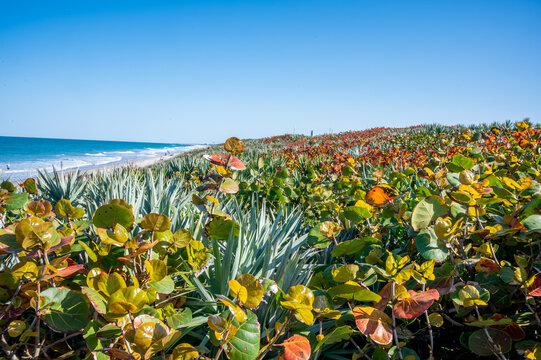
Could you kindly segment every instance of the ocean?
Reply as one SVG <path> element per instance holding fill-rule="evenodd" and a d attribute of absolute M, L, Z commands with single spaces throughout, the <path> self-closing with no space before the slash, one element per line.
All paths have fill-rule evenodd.
<path fill-rule="evenodd" d="M 193 149 L 198 145 L 167 143 L 126 142 L 116 141 L 82 140 L 43 138 L 12 137 L 0 136 L 0 179 L 20 180 L 35 176 L 38 170 L 52 171 L 54 166 L 55 170 L 69 171 L 80 169 L 86 169 L 130 161 L 176 154 Z"/>

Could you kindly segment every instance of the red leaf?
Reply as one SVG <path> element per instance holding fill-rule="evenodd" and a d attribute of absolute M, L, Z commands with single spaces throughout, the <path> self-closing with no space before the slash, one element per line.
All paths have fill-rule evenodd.
<path fill-rule="evenodd" d="M 418 317 L 422 314 L 432 305 L 434 301 L 439 299 L 439 293 L 436 289 L 432 289 L 424 292 L 418 292 L 411 290 L 407 291 L 411 296 L 408 298 L 400 299 L 394 306 L 393 311 L 395 315 L 400 318 L 411 319 Z"/>
<path fill-rule="evenodd" d="M 510 336 L 513 341 L 519 341 L 525 338 L 526 335 L 523 329 L 517 324 L 513 322 L 514 323 L 503 325 L 493 325 L 489 327 L 500 330 L 506 332 Z M 496 313 L 487 319 L 497 321 L 503 319 L 509 319 L 508 317 L 501 314 Z"/>
<path fill-rule="evenodd" d="M 389 281 L 380 291 L 377 295 L 381 296 L 381 300 L 379 302 L 375 303 L 374 304 L 374 308 L 375 308 L 382 311 L 386 308 L 389 302 L 392 298 L 392 289 L 391 285 L 392 285 Z"/>
<path fill-rule="evenodd" d="M 365 335 L 370 337 L 375 342 L 382 345 L 389 345 L 392 341 L 393 337 L 390 325 L 392 320 L 382 311 L 369 306 L 358 306 L 353 309 L 353 312 L 358 329 Z"/>
<path fill-rule="evenodd" d="M 66 237 L 63 237 L 59 243 L 47 249 L 46 252 L 47 254 L 51 253 L 60 248 L 69 244 L 73 241 L 74 237 L 75 236 L 70 236 Z M 26 256 L 28 258 L 34 258 L 38 257 L 38 252 L 34 251 L 33 252 L 29 252 Z"/>
<path fill-rule="evenodd" d="M 536 277 L 532 285 L 527 288 L 528 292 L 529 295 L 534 296 L 541 296 L 541 277 L 537 276 Z"/>
<path fill-rule="evenodd" d="M 230 156 L 231 155 L 221 154 L 212 154 L 210 155 L 203 155 L 204 158 L 212 163 L 216 165 L 223 166 L 225 167 L 227 163 Z M 234 156 L 231 156 L 231 160 L 229 162 L 229 167 L 234 170 L 245 170 L 246 168 L 247 167 L 243 164 L 241 160 Z"/>
<path fill-rule="evenodd" d="M 85 269 L 84 265 L 80 264 L 78 265 L 72 265 L 56 271 L 57 272 L 45 276 L 45 279 L 50 279 L 56 277 L 69 277 L 69 276 L 81 271 Z"/>
<path fill-rule="evenodd" d="M 290 338 L 284 341 L 284 343 L 280 345 L 284 346 L 285 350 L 284 357 L 285 360 L 309 360 L 311 353 L 311 348 L 308 339 L 299 335 L 295 335 Z"/>

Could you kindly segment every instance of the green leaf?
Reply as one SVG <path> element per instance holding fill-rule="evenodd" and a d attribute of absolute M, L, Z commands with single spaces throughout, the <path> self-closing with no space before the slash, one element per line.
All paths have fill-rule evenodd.
<path fill-rule="evenodd" d="M 108 308 L 108 315 L 114 317 L 121 317 L 129 313 L 137 313 L 142 309 L 144 305 L 149 305 L 152 301 L 146 291 L 134 286 L 131 286 L 126 288 L 120 289 L 109 297 L 107 306 Z"/>
<path fill-rule="evenodd" d="M 321 223 L 320 224 L 316 224 L 311 230 L 308 235 L 307 242 L 311 245 L 318 248 L 325 248 L 331 243 L 331 239 L 326 236 L 322 233 L 320 229 Z"/>
<path fill-rule="evenodd" d="M 433 229 L 422 229 L 415 240 L 415 243 L 419 252 L 422 256 L 424 258 L 428 260 L 434 259 L 438 262 L 444 261 L 449 255 L 449 251 L 443 241 L 438 239 Z"/>
<path fill-rule="evenodd" d="M 227 240 L 232 231 L 235 237 L 239 235 L 240 228 L 238 224 L 232 220 L 225 219 L 224 217 L 218 216 L 211 220 L 205 227 L 207 234 L 211 239 L 218 240 Z"/>
<path fill-rule="evenodd" d="M 471 159 L 461 154 L 457 154 L 453 156 L 453 157 L 449 167 L 451 171 L 459 172 L 463 170 L 468 170 L 472 169 L 475 164 L 474 160 Z"/>
<path fill-rule="evenodd" d="M 90 302 L 96 311 L 100 314 L 104 315 L 106 312 L 106 299 L 95 290 L 89 287 L 82 287 L 82 293 L 87 296 Z"/>
<path fill-rule="evenodd" d="M 185 308 L 184 311 L 180 312 L 181 311 L 176 311 L 173 315 L 169 316 L 166 317 L 167 324 L 173 329 L 180 329 L 180 328 L 188 326 L 188 325 L 192 320 L 192 312 L 190 308 Z"/>
<path fill-rule="evenodd" d="M 175 284 L 173 280 L 170 276 L 166 276 L 159 281 L 150 281 L 148 284 L 152 287 L 156 289 L 160 294 L 169 294 L 173 292 L 175 288 Z"/>
<path fill-rule="evenodd" d="M 336 282 L 340 282 L 341 283 L 353 280 L 356 278 L 357 273 L 359 270 L 359 266 L 354 264 L 346 264 L 337 268 L 333 268 L 332 273 L 333 280 Z"/>
<path fill-rule="evenodd" d="M 523 221 L 523 226 L 524 224 L 525 228 L 531 231 L 541 231 L 541 215 L 535 214 L 537 215 L 531 215 L 528 217 Z"/>
<path fill-rule="evenodd" d="M 484 330 L 481 329 L 476 331 L 469 337 L 468 342 L 468 346 L 471 351 L 478 355 L 483 356 L 489 356 L 497 354 L 499 350 L 493 349 L 493 348 Z M 488 328 L 487 330 L 490 336 L 495 343 L 500 349 L 502 353 L 506 353 L 511 350 L 512 342 L 511 337 L 505 332 L 496 329 Z"/>
<path fill-rule="evenodd" d="M 319 348 L 325 344 L 331 344 L 343 341 L 348 340 L 351 335 L 354 331 L 350 326 L 342 326 L 333 328 L 331 332 L 325 335 L 325 337 L 320 341 L 317 344 L 313 351 L 316 352 L 320 349 Z"/>
<path fill-rule="evenodd" d="M 134 217 L 131 210 L 129 208 L 116 204 L 109 203 L 98 208 L 94 213 L 92 220 L 95 226 L 99 228 L 113 228 L 116 224 L 120 224 L 126 229 L 130 229 L 132 226 L 134 221 Z"/>
<path fill-rule="evenodd" d="M 44 313 L 43 318 L 51 328 L 63 332 L 79 330 L 83 329 L 88 323 L 91 314 L 83 296 L 67 288 L 52 287 L 41 292 L 41 296 L 45 299 Z"/>
<path fill-rule="evenodd" d="M 345 218 L 351 221 L 356 224 L 360 223 L 371 217 L 371 215 L 369 211 L 365 208 L 357 206 L 349 206 L 344 209 L 343 213 Z"/>
<path fill-rule="evenodd" d="M 372 244 L 381 244 L 381 240 L 371 237 L 365 237 L 361 238 L 357 238 L 339 243 L 331 252 L 332 257 L 337 257 L 346 255 L 350 255 L 358 253 L 368 246 Z"/>
<path fill-rule="evenodd" d="M 172 240 L 177 248 L 183 248 L 187 246 L 193 238 L 192 235 L 190 231 L 185 229 L 180 229 L 173 233 L 173 237 Z"/>
<path fill-rule="evenodd" d="M 7 190 L 10 192 L 14 192 L 16 189 L 14 185 L 10 181 L 6 180 L 0 184 L 0 188 Z"/>
<path fill-rule="evenodd" d="M 30 194 L 37 195 L 38 191 L 36 182 L 33 178 L 29 178 L 24 181 L 23 185 L 26 191 Z"/>
<path fill-rule="evenodd" d="M 369 290 L 364 288 L 357 283 L 352 281 L 347 282 L 333 287 L 328 290 L 328 294 L 333 297 L 337 297 L 344 298 L 350 300 L 365 301 L 369 302 L 372 301 L 377 302 L 381 300 L 381 296 Z"/>
<path fill-rule="evenodd" d="M 144 229 L 150 231 L 155 231 L 160 232 L 165 231 L 170 229 L 171 225 L 171 221 L 166 215 L 154 213 L 150 213 L 143 217 L 140 225 Z"/>
<path fill-rule="evenodd" d="M 260 346 L 260 325 L 255 314 L 249 310 L 247 310 L 248 319 L 240 324 L 236 318 L 233 319 L 233 325 L 238 328 L 234 336 L 226 346 L 225 352 L 229 359 L 234 360 L 252 360 L 256 358 L 258 354 Z"/>
<path fill-rule="evenodd" d="M 83 336 L 89 349 L 93 351 L 95 350 L 102 349 L 107 346 L 103 343 L 97 335 L 98 330 L 103 326 L 96 320 L 91 320 L 85 328 L 83 332 Z M 98 360 L 106 360 L 109 358 L 105 353 L 99 352 L 94 353 Z"/>
<path fill-rule="evenodd" d="M 442 198 L 438 196 L 430 196 L 423 199 L 417 204 L 413 210 L 412 215 L 411 222 L 413 227 L 416 232 L 426 227 L 437 218 L 446 214 L 448 209 L 444 202 Z"/>
<path fill-rule="evenodd" d="M 23 208 L 27 203 L 28 201 L 28 193 L 20 193 L 16 194 L 13 194 L 6 200 L 5 205 L 6 210 L 15 210 Z"/>

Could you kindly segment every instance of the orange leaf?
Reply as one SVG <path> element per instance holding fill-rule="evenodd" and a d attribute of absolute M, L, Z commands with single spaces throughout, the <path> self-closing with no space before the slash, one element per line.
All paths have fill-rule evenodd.
<path fill-rule="evenodd" d="M 212 155 L 204 155 L 203 157 L 207 160 L 216 165 L 223 166 L 225 167 L 229 160 L 229 168 L 233 169 L 234 170 L 245 170 L 246 166 L 243 164 L 241 160 L 234 156 L 231 156 L 231 157 L 230 161 L 229 159 L 230 155 L 214 154 L 210 154 Z"/>
<path fill-rule="evenodd" d="M 477 264 L 476 264 L 475 268 L 477 272 L 493 273 L 497 273 L 500 271 L 500 267 L 497 262 L 491 259 L 483 257 L 481 257 L 481 258 Z"/>
<path fill-rule="evenodd" d="M 439 293 L 436 289 L 432 289 L 424 292 L 418 292 L 411 290 L 407 291 L 410 295 L 410 298 L 400 299 L 394 306 L 393 311 L 395 315 L 400 318 L 411 319 L 418 317 L 422 314 L 432 305 L 434 301 L 439 299 Z"/>
<path fill-rule="evenodd" d="M 393 337 L 390 325 L 392 320 L 382 311 L 369 306 L 358 306 L 353 309 L 353 312 L 358 329 L 365 335 L 370 337 L 375 342 L 382 345 L 387 345 L 391 343 Z"/>
<path fill-rule="evenodd" d="M 381 184 L 383 185 L 378 185 L 369 190 L 365 197 L 365 201 L 369 204 L 375 207 L 381 207 L 385 205 L 398 196 L 397 191 L 391 187 L 387 185 Z"/>
<path fill-rule="evenodd" d="M 308 339 L 299 335 L 295 335 L 290 338 L 286 340 L 281 345 L 285 347 L 284 360 L 309 360 L 311 353 L 311 348 Z"/>
<path fill-rule="evenodd" d="M 80 272 L 84 271 L 85 267 L 81 264 L 77 265 L 74 265 L 68 266 L 53 273 L 46 276 L 45 275 L 45 279 L 50 279 L 56 277 L 62 277 L 64 278 L 74 274 Z"/>

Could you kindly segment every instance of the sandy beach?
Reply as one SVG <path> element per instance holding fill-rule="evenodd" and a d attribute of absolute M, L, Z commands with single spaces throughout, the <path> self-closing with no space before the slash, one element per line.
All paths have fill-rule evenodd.
<path fill-rule="evenodd" d="M 86 175 L 98 173 L 121 168 L 145 168 L 156 164 L 162 162 L 170 160 L 181 154 L 191 153 L 190 152 L 208 147 L 210 145 L 193 145 L 187 146 L 184 150 L 171 154 L 166 154 L 159 156 L 155 156 L 136 159 L 128 159 L 107 164 L 95 166 L 76 167 L 61 169 L 55 169 L 59 172 L 68 173 L 73 173 L 78 171 L 80 175 Z M 13 174 L 8 177 L 1 177 L 4 179 L 16 182 L 21 182 L 29 178 L 38 178 L 38 170 L 42 171 L 45 170 L 49 173 L 53 171 L 50 167 L 49 169 L 36 169 L 30 174 Z"/>
<path fill-rule="evenodd" d="M 102 172 L 120 168 L 145 168 L 156 164 L 162 162 L 170 160 L 176 157 L 181 154 L 185 154 L 195 150 L 203 149 L 210 145 L 194 145 L 185 151 L 184 151 L 171 155 L 164 155 L 156 157 L 152 157 L 139 159 L 122 161 L 117 163 L 94 167 L 86 169 L 79 169 L 80 174 L 90 174 Z M 70 170 L 70 172 L 78 170 L 76 169 L 74 170 Z"/>

